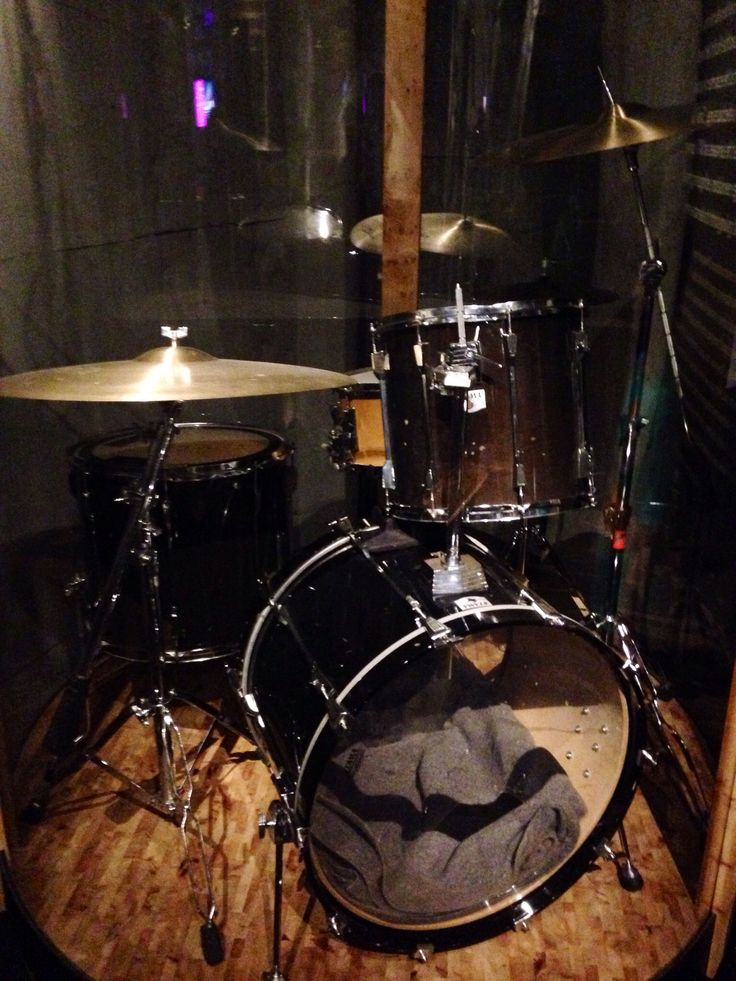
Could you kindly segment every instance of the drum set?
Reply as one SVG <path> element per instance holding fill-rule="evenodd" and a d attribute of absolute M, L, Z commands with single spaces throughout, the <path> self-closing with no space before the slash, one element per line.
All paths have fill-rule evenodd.
<path fill-rule="evenodd" d="M 80 506 L 86 553 L 84 646 L 46 738 L 64 773 L 88 759 L 108 768 L 85 712 L 95 666 L 106 650 L 140 662 L 147 668 L 147 686 L 126 711 L 153 722 L 159 763 L 159 791 L 152 795 L 121 773 L 151 807 L 202 837 L 177 773 L 174 701 L 197 701 L 171 687 L 166 671 L 177 662 L 223 659 L 242 718 L 236 722 L 205 703 L 214 720 L 248 737 L 268 767 L 278 796 L 258 822 L 275 844 L 272 981 L 283 978 L 280 959 L 283 846 L 295 842 L 335 935 L 356 946 L 419 955 L 468 944 L 517 927 L 558 897 L 601 856 L 615 861 L 623 888 L 640 889 L 642 879 L 631 861 L 623 825 L 644 762 L 668 764 L 691 809 L 704 821 L 701 791 L 684 742 L 661 715 L 654 683 L 612 601 L 600 617 L 575 593 L 575 616 L 552 605 L 529 582 L 526 547 L 547 516 L 596 504 L 595 468 L 587 431 L 584 366 L 588 345 L 584 299 L 526 298 L 485 305 L 465 304 L 458 289 L 455 304 L 387 317 L 372 327 L 372 367 L 350 375 L 296 366 L 218 359 L 180 343 L 186 331 L 162 328 L 169 343 L 130 360 L 31 372 L 0 379 L 0 397 L 158 403 L 162 418 L 148 432 L 131 429 L 77 444 L 70 452 L 71 485 Z M 383 518 L 358 526 L 342 518 L 302 554 L 288 559 L 290 448 L 278 435 L 263 430 L 177 421 L 185 401 L 321 390 L 335 393 L 327 452 L 342 470 L 369 467 L 381 474 Z M 208 963 L 223 959 L 210 878 L 201 939 Z M 625 452 L 613 534 L 624 532 L 633 453 Z M 503 525 L 514 529 L 513 559 L 499 557 L 482 532 Z M 643 277 L 646 319 L 658 294 L 660 268 L 652 258 Z M 630 439 L 636 439 L 639 378 L 632 387 Z M 611 578 L 621 572 L 617 553 Z"/>

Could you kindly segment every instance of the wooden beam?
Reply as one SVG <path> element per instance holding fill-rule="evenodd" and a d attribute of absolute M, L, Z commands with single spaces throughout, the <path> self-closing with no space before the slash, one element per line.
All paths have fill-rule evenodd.
<path fill-rule="evenodd" d="M 426 0 L 386 0 L 383 195 L 382 313 L 386 316 L 416 309 L 418 297 L 418 269 L 421 204 L 421 166 L 423 119 Z"/>
<path fill-rule="evenodd" d="M 736 772 L 736 668 L 732 677 L 715 783 L 713 800 L 697 897 L 697 910 L 702 918 L 709 913 L 713 914 L 714 924 L 706 971 L 707 978 L 714 977 L 723 959 L 736 904 Z"/>

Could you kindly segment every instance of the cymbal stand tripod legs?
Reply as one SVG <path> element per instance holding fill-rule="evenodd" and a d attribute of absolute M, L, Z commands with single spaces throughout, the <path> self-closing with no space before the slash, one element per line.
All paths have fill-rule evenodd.
<path fill-rule="evenodd" d="M 686 746 L 677 731 L 665 721 L 660 709 L 655 686 L 627 629 L 618 617 L 623 568 L 631 510 L 631 496 L 639 435 L 645 423 L 641 415 L 641 409 L 655 301 L 664 309 L 660 285 L 665 272 L 665 265 L 657 254 L 649 227 L 639 175 L 636 146 L 624 149 L 628 168 L 632 177 L 639 214 L 646 241 L 647 255 L 640 268 L 642 298 L 632 377 L 630 384 L 626 432 L 620 460 L 616 501 L 606 512 L 610 528 L 611 542 L 608 588 L 605 611 L 602 617 L 595 618 L 596 626 L 608 644 L 619 649 L 627 663 L 632 666 L 660 754 L 675 764 L 676 782 L 698 821 L 704 822 L 706 818 L 699 781 Z M 685 762 L 684 768 L 671 742 L 673 738 Z M 677 382 L 676 364 L 673 365 Z"/>
<path fill-rule="evenodd" d="M 192 895 L 196 909 L 204 921 L 200 933 L 206 963 L 217 964 L 223 959 L 222 942 L 215 921 L 216 911 L 210 866 L 199 821 L 191 806 L 193 791 L 192 767 L 170 708 L 177 693 L 168 690 L 164 670 L 165 654 L 159 586 L 159 565 L 154 540 L 157 531 L 151 519 L 151 508 L 156 496 L 158 479 L 174 434 L 181 403 L 171 403 L 166 406 L 150 448 L 145 468 L 130 504 L 130 513 L 111 568 L 94 608 L 93 619 L 74 679 L 65 692 L 45 739 L 45 746 L 60 758 L 51 774 L 52 781 L 70 773 L 87 761 L 92 762 L 134 791 L 136 798 L 145 806 L 175 823 L 181 831 Z M 131 560 L 136 560 L 140 571 L 147 644 L 147 690 L 144 696 L 120 712 L 95 739 L 90 739 L 89 689 L 94 668 L 102 648 L 106 627 L 118 599 L 123 573 Z M 132 714 L 153 729 L 158 763 L 157 792 L 153 793 L 99 755 L 98 751 Z M 200 855 L 204 881 L 200 889 L 194 879 L 194 863 L 189 860 L 190 828 L 194 829 L 194 837 Z M 207 710 L 212 719 L 208 732 L 195 752 L 195 760 L 202 751 L 213 729 L 217 717 Z M 181 760 L 183 775 L 181 784 L 177 781 L 176 758 Z M 198 900 L 198 893 L 206 893 L 206 911 Z"/>

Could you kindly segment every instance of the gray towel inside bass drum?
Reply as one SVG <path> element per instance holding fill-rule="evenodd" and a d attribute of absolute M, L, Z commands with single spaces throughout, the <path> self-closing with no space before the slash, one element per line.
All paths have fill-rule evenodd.
<path fill-rule="evenodd" d="M 375 915 L 405 913 L 427 917 L 457 915 L 492 883 L 494 901 L 559 864 L 575 847 L 586 806 L 560 766 L 546 748 L 534 747 L 532 738 L 506 703 L 475 709 L 462 707 L 434 732 L 412 732 L 393 740 L 349 742 L 328 764 L 312 810 L 310 832 L 314 847 L 319 849 L 322 867 L 348 897 Z"/>

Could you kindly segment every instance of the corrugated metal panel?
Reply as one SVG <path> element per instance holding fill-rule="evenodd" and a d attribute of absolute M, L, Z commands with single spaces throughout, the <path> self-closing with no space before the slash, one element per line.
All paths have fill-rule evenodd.
<path fill-rule="evenodd" d="M 736 3 L 731 0 L 704 0 L 697 117 L 700 125 L 692 140 L 688 180 L 688 226 L 684 270 L 673 327 L 691 435 L 702 455 L 731 493 L 736 482 L 736 165 Z"/>

